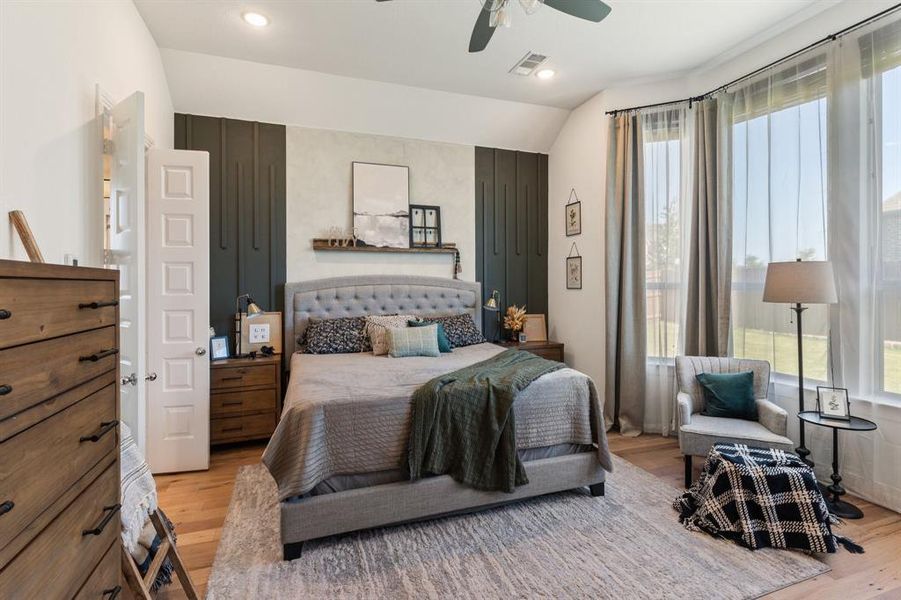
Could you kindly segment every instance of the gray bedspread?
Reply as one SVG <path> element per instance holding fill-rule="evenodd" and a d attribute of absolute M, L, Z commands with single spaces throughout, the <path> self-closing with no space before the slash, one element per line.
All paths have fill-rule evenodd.
<path fill-rule="evenodd" d="M 417 387 L 437 376 L 482 361 L 504 350 L 500 347 L 486 343 L 457 349 L 438 358 L 424 357 L 394 358 L 367 353 L 327 355 L 296 354 L 291 357 L 291 374 L 281 420 L 263 455 L 263 461 L 276 481 L 280 500 L 305 494 L 321 482 L 335 475 L 369 473 L 399 468 L 403 463 L 409 437 L 412 394 Z M 607 443 L 602 409 L 594 383 L 584 374 L 567 367 L 539 378 L 521 392 L 514 405 L 518 449 L 536 448 L 564 444 L 596 444 L 599 464 L 609 471 L 613 468 Z"/>

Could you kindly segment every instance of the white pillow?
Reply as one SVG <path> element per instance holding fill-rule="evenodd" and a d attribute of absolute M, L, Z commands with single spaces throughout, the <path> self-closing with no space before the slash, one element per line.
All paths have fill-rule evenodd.
<path fill-rule="evenodd" d="M 411 315 L 396 315 L 392 316 L 370 316 L 366 317 L 366 331 L 369 336 L 374 355 L 384 355 L 388 354 L 389 350 L 388 329 L 407 327 L 407 322 L 415 317 Z"/>

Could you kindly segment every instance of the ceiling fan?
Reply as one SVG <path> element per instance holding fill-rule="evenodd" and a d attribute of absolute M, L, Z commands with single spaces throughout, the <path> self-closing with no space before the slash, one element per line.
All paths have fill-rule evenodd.
<path fill-rule="evenodd" d="M 480 0 L 482 8 L 477 19 L 470 39 L 469 48 L 470 53 L 480 52 L 485 49 L 497 27 L 510 27 L 512 21 L 510 9 L 513 0 Z M 518 0 L 526 14 L 533 14 L 544 4 L 563 13 L 586 20 L 594 22 L 600 22 L 611 12 L 611 8 L 600 0 Z M 389 0 L 376 0 L 380 2 Z"/>

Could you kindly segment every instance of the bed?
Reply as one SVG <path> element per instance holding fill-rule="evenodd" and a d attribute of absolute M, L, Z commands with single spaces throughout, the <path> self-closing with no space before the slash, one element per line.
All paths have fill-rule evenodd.
<path fill-rule="evenodd" d="M 410 483 L 401 468 L 409 431 L 412 391 L 431 378 L 480 361 L 504 350 L 498 346 L 486 343 L 459 348 L 438 358 L 414 357 L 399 359 L 365 353 L 320 355 L 293 353 L 289 360 L 290 377 L 281 420 L 262 458 L 277 483 L 280 503 L 282 544 L 286 561 L 299 557 L 303 541 L 357 530 L 464 512 L 573 488 L 588 487 L 593 495 L 604 495 L 605 471 L 612 470 L 600 403 L 593 381 L 568 367 L 540 377 L 519 394 L 514 406 L 518 452 L 530 481 L 512 493 L 480 491 L 458 483 L 448 476 L 434 476 Z M 294 351 L 310 319 L 389 314 L 409 314 L 424 317 L 468 312 L 481 325 L 481 292 L 479 283 L 430 277 L 373 275 L 324 279 L 286 284 L 284 347 Z"/>

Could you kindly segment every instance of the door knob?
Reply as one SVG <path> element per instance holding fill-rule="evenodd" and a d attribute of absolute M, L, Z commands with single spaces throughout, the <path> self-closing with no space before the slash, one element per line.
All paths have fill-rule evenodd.
<path fill-rule="evenodd" d="M 201 356 L 205 355 L 207 351 L 205 348 L 201 347 L 197 347 L 195 351 L 195 355 Z"/>
<path fill-rule="evenodd" d="M 137 377 L 136 373 L 133 373 L 128 376 L 121 378 L 121 384 L 124 385 L 129 385 L 127 384 L 136 385 L 137 383 Z"/>
<path fill-rule="evenodd" d="M 154 372 L 148 373 L 150 374 L 145 375 L 145 381 L 155 381 L 157 378 L 157 374 Z"/>

